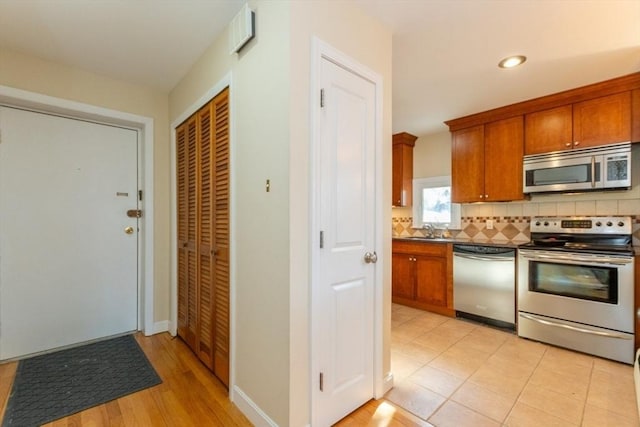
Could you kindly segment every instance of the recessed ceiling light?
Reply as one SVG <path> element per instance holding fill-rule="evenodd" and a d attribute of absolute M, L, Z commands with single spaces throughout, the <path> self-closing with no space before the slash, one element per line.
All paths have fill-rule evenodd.
<path fill-rule="evenodd" d="M 499 62 L 498 66 L 501 68 L 512 68 L 517 66 L 525 62 L 527 58 L 525 56 L 521 55 L 515 55 L 517 56 L 512 56 L 505 58 Z"/>

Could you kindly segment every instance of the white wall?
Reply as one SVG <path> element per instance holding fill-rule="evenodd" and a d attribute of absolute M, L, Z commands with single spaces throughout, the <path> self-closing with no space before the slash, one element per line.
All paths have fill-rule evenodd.
<path fill-rule="evenodd" d="M 425 178 L 429 177 L 451 175 L 451 137 L 449 131 L 419 137 L 416 141 L 413 153 L 413 170 L 415 178 Z"/>
<path fill-rule="evenodd" d="M 242 56 L 234 70 L 235 155 L 234 169 L 236 209 L 234 215 L 236 235 L 235 239 L 237 300 L 235 318 L 237 322 L 236 346 L 237 354 L 235 373 L 237 385 L 279 425 L 288 425 L 289 409 L 289 257 L 289 152 L 290 148 L 289 119 L 289 8 L 286 2 L 261 2 L 251 3 L 256 12 L 257 39 Z M 265 191 L 265 182 L 269 178 L 271 185 L 270 193 Z"/>
<path fill-rule="evenodd" d="M 6 86 L 119 111 L 154 118 L 154 124 L 154 229 L 154 321 L 159 322 L 166 321 L 169 317 L 169 177 L 168 97 L 166 93 L 146 87 L 131 84 L 20 53 L 0 48 L 0 85 Z"/>
<path fill-rule="evenodd" d="M 389 155 L 383 173 L 385 206 L 391 206 L 391 33 L 379 24 L 363 15 L 350 1 L 332 1 L 251 1 L 250 5 L 256 12 L 256 37 L 237 57 L 228 55 L 225 35 L 215 41 L 169 96 L 170 120 L 174 120 L 227 73 L 231 71 L 233 200 L 232 213 L 235 262 L 232 274 L 236 297 L 236 346 L 234 369 L 236 386 L 274 422 L 283 426 L 300 426 L 310 423 L 309 340 L 309 163 L 310 125 L 309 115 L 311 39 L 314 34 L 384 77 L 384 145 Z M 390 265 L 384 271 L 387 300 L 386 324 L 390 325 Z M 385 236 L 384 256 L 390 260 L 390 230 Z M 385 334 L 387 352 L 385 362 L 387 371 L 390 364 L 388 355 L 389 325 Z M 271 192 L 265 193 L 264 186 L 266 178 L 271 180 Z M 385 222 L 390 222 L 390 211 L 386 211 Z"/>

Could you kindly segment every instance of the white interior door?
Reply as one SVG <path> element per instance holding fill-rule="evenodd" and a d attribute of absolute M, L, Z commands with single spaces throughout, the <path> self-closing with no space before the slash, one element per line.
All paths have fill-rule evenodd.
<path fill-rule="evenodd" d="M 127 209 L 137 209 L 137 131 L 5 107 L 0 108 L 0 361 L 130 331 L 137 329 L 138 292 L 137 279 L 137 219 L 126 216 Z M 131 226 L 130 235 L 124 230 Z"/>
<path fill-rule="evenodd" d="M 375 251 L 376 222 L 375 207 L 375 132 L 376 128 L 375 97 L 376 91 L 375 84 L 323 58 L 321 66 L 320 79 L 324 94 L 324 106 L 320 109 L 319 188 L 319 223 L 323 238 L 322 247 L 319 251 L 319 267 L 312 291 L 312 352 L 314 383 L 312 415 L 314 425 L 323 426 L 332 424 L 373 397 L 374 393 L 374 304 L 375 264 L 365 262 L 365 253 Z"/>

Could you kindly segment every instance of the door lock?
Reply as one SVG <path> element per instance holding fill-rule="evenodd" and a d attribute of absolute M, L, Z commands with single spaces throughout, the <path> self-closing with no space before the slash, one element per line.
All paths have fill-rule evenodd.
<path fill-rule="evenodd" d="M 141 218 L 142 216 L 142 210 L 131 209 L 133 210 L 127 210 L 127 216 L 131 218 Z"/>
<path fill-rule="evenodd" d="M 124 231 L 127 234 L 133 234 L 134 232 L 134 228 L 130 226 L 129 226 L 125 228 Z"/>
<path fill-rule="evenodd" d="M 376 263 L 378 259 L 376 252 L 374 251 L 373 253 L 369 252 L 366 252 L 364 256 L 364 259 L 365 263 Z"/>

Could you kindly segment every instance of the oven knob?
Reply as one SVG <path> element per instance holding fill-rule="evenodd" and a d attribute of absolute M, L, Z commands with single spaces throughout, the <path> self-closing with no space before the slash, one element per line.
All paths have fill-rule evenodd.
<path fill-rule="evenodd" d="M 605 224 L 610 227 L 611 226 L 614 224 L 610 221 L 609 221 Z"/>
<path fill-rule="evenodd" d="M 540 221 L 536 221 L 535 225 L 538 226 L 542 225 L 541 224 Z"/>
<path fill-rule="evenodd" d="M 619 221 L 618 224 L 619 227 L 623 227 L 624 226 L 624 222 L 623 221 Z"/>
<path fill-rule="evenodd" d="M 544 224 L 544 226 L 549 226 L 549 222 L 547 221 L 545 221 Z"/>
<path fill-rule="evenodd" d="M 598 221 L 594 224 L 598 227 L 602 226 L 602 222 Z"/>

